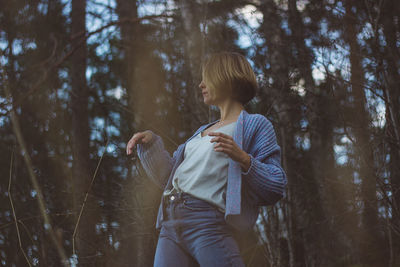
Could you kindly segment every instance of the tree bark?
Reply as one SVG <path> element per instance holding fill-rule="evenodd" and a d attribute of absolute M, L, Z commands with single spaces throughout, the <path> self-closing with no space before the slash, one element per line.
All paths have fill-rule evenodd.
<path fill-rule="evenodd" d="M 198 17 L 194 14 L 198 14 L 200 7 L 196 1 L 191 1 L 177 0 L 176 3 L 180 12 L 181 17 L 184 30 L 184 35 L 186 39 L 184 54 L 185 62 L 189 69 L 188 74 L 189 74 L 186 87 L 188 106 L 191 110 L 189 115 L 193 118 L 186 120 L 190 122 L 187 129 L 184 130 L 189 130 L 198 128 L 199 122 L 203 122 L 207 121 L 209 111 L 205 106 L 202 100 L 201 90 L 198 86 L 201 80 L 201 59 L 203 55 L 202 52 L 202 42 Z"/>
<path fill-rule="evenodd" d="M 353 105 L 355 116 L 352 122 L 355 139 L 355 146 L 356 154 L 359 166 L 359 171 L 361 182 L 361 198 L 364 206 L 362 210 L 361 219 L 361 226 L 362 228 L 360 246 L 361 252 L 361 257 L 364 263 L 369 266 L 379 266 L 384 262 L 381 253 L 380 245 L 382 241 L 377 228 L 379 224 L 376 191 L 377 178 L 374 166 L 374 158 L 372 148 L 370 141 L 371 132 L 369 126 L 370 120 L 368 112 L 366 108 L 366 98 L 364 90 L 364 74 L 361 62 L 360 49 L 357 39 L 357 31 L 356 27 L 358 23 L 356 19 L 356 14 L 353 12 L 354 2 L 350 0 L 345 2 L 346 15 L 345 13 L 345 28 L 344 37 L 350 48 L 349 54 L 350 60 L 350 72 L 351 76 L 350 80 L 351 92 L 354 99 Z"/>
<path fill-rule="evenodd" d="M 284 58 L 289 52 L 289 48 L 286 37 L 280 26 L 282 22 L 277 10 L 276 3 L 272 0 L 268 0 L 260 6 L 260 11 L 265 19 L 260 28 L 260 34 L 264 38 L 266 46 L 268 47 L 268 52 L 264 58 L 259 55 L 255 60 L 256 64 L 265 71 L 264 75 L 273 79 L 272 85 L 266 85 L 266 92 L 263 91 L 259 92 L 263 102 L 271 102 L 272 110 L 277 114 L 280 125 L 277 132 L 280 136 L 282 157 L 282 165 L 285 170 L 288 181 L 287 198 L 285 204 L 282 208 L 285 216 L 284 223 L 288 232 L 286 246 L 282 241 L 282 245 L 278 244 L 273 244 L 274 250 L 281 255 L 279 259 L 280 265 L 285 266 L 305 266 L 304 249 L 304 245 L 298 225 L 299 223 L 298 219 L 306 215 L 309 210 L 305 208 L 307 206 L 302 195 L 303 188 L 298 179 L 299 173 L 297 161 L 297 153 L 293 141 L 295 138 L 295 128 L 286 125 L 295 125 L 296 118 L 290 115 L 298 112 L 289 112 L 298 108 L 292 104 L 297 100 L 292 99 L 290 92 L 289 70 L 291 66 L 282 63 L 288 61 Z M 262 66 L 270 65 L 269 71 Z M 276 248 L 280 248 L 279 253 Z M 286 262 L 287 265 L 282 264 Z"/>
<path fill-rule="evenodd" d="M 75 223 L 77 222 L 85 194 L 88 189 L 92 177 L 90 160 L 89 156 L 90 152 L 89 145 L 89 125 L 88 102 L 89 91 L 86 80 L 87 55 L 87 51 L 86 41 L 82 41 L 85 37 L 86 28 L 85 26 L 86 22 L 85 18 L 86 14 L 86 0 L 72 0 L 71 19 L 71 27 L 72 47 L 78 47 L 70 59 L 71 97 L 72 126 L 71 133 L 72 137 L 71 142 L 73 157 L 72 173 L 73 193 L 73 206 L 75 213 Z M 79 225 L 75 239 L 75 243 L 77 250 L 78 260 L 82 265 L 85 261 L 84 258 L 90 256 L 96 255 L 96 251 L 97 238 L 95 228 L 98 216 L 94 210 L 84 210 Z"/>
<path fill-rule="evenodd" d="M 158 108 L 155 99 L 163 94 L 163 92 L 153 91 L 157 88 L 161 88 L 160 81 L 162 74 L 158 69 L 162 67 L 160 62 L 152 54 L 154 49 L 151 43 L 147 43 L 146 36 L 141 24 L 142 23 L 125 23 L 120 26 L 123 58 L 122 67 L 123 65 L 122 83 L 126 90 L 128 98 L 128 107 L 132 112 L 127 115 L 128 119 L 131 123 L 127 126 L 131 135 L 139 131 L 150 129 L 160 134 L 160 122 L 155 113 Z M 158 236 L 155 229 L 155 222 L 160 196 L 160 190 L 146 177 L 141 177 L 136 169 L 129 178 L 132 179 L 127 184 L 122 197 L 130 206 L 132 221 L 127 221 L 128 225 L 124 228 L 130 230 L 129 238 L 124 238 L 122 242 L 123 255 L 128 262 L 132 262 L 132 266 L 152 266 L 153 262 L 155 247 Z M 128 18 L 133 19 L 138 17 L 138 2 L 135 0 L 128 1 L 124 0 L 117 0 L 117 13 L 120 19 Z M 125 212 L 120 214 L 125 217 Z M 152 128 L 156 125 L 158 129 Z"/>
<path fill-rule="evenodd" d="M 400 264 L 400 236 L 399 231 L 392 231 L 392 229 L 400 229 L 400 167 L 398 163 L 400 162 L 400 76 L 398 71 L 400 68 L 399 59 L 400 61 L 400 52 L 396 44 L 398 38 L 396 38 L 400 33 L 400 29 L 398 23 L 399 19 L 400 5 L 397 1 L 385 1 L 381 13 L 385 15 L 382 18 L 382 23 L 383 33 L 387 44 L 384 48 L 383 59 L 387 64 L 380 64 L 386 67 L 382 73 L 379 69 L 378 75 L 383 74 L 383 84 L 386 109 L 387 141 L 389 148 L 390 159 L 389 166 L 389 180 L 391 184 L 392 201 L 388 208 L 391 209 L 390 227 L 388 227 L 389 237 L 393 237 L 393 243 L 390 248 L 391 252 L 390 261 L 394 267 Z"/>
<path fill-rule="evenodd" d="M 332 192 L 331 183 L 335 178 L 335 168 L 332 144 L 333 126 L 331 122 L 327 124 L 327 118 L 326 116 L 329 112 L 329 107 L 326 103 L 328 98 L 327 92 L 316 85 L 312 76 L 312 53 L 307 47 L 305 43 L 306 36 L 305 27 L 300 13 L 297 8 L 297 0 L 288 0 L 288 17 L 291 34 L 292 42 L 295 48 L 292 52 L 292 56 L 296 59 L 296 68 L 304 80 L 306 113 L 310 143 L 309 153 L 311 160 L 311 173 L 304 177 L 308 181 L 300 185 L 304 187 L 306 195 L 301 197 L 306 201 L 306 206 L 296 208 L 295 211 L 299 212 L 299 226 L 303 235 L 304 249 L 306 260 L 306 264 L 310 266 L 333 266 L 338 256 L 337 249 L 334 244 L 338 244 L 337 235 L 334 234 L 332 222 L 331 206 L 335 204 Z M 305 213 L 304 207 L 313 207 Z M 330 243 L 325 241 L 330 239 Z"/>

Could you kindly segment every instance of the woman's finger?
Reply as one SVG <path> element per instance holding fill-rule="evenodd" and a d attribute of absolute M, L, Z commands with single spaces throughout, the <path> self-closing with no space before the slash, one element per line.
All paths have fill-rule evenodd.
<path fill-rule="evenodd" d="M 133 145 L 134 147 L 134 141 L 133 143 L 132 139 L 128 142 L 127 147 L 127 155 L 131 154 L 132 150 Z"/>
<path fill-rule="evenodd" d="M 127 155 L 131 154 L 132 150 L 132 149 L 140 140 L 143 136 L 143 134 L 141 133 L 135 133 L 132 138 L 128 141 L 127 148 Z"/>
<path fill-rule="evenodd" d="M 232 136 L 219 132 L 211 132 L 207 135 L 213 136 L 217 136 L 210 140 L 210 142 L 219 142 L 234 143 Z"/>

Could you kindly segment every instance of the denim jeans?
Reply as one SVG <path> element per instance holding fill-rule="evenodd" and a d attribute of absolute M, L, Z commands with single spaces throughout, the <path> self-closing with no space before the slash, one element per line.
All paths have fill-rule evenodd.
<path fill-rule="evenodd" d="M 232 234 L 234 229 L 224 221 L 224 214 L 213 205 L 203 200 L 194 197 L 186 193 L 182 192 L 173 194 L 172 201 L 170 196 L 166 197 L 164 203 L 164 218 L 161 227 L 154 260 L 154 267 L 187 267 L 192 266 L 217 267 L 245 266 L 241 257 L 238 246 Z"/>

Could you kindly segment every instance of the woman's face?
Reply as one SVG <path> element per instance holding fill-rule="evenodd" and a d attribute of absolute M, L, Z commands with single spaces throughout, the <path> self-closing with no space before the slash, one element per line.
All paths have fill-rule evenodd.
<path fill-rule="evenodd" d="M 219 91 L 217 95 L 215 95 L 215 90 L 212 91 L 208 88 L 203 79 L 199 85 L 203 98 L 204 103 L 208 105 L 217 105 L 222 102 L 228 98 L 229 98 L 229 95 L 223 94 L 220 92 Z"/>
<path fill-rule="evenodd" d="M 199 87 L 200 87 L 203 98 L 204 103 L 208 105 L 211 105 L 211 98 L 210 91 L 207 87 L 203 80 L 202 80 L 200 84 L 199 83 Z"/>

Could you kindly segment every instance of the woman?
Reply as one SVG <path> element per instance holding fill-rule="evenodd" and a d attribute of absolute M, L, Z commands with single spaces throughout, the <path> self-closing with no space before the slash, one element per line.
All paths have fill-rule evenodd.
<path fill-rule="evenodd" d="M 135 133 L 126 146 L 128 156 L 136 144 L 139 158 L 148 175 L 164 190 L 158 213 L 156 227 L 160 232 L 155 255 L 154 266 L 244 266 L 237 244 L 233 236 L 236 231 L 252 230 L 258 216 L 259 206 L 272 205 L 286 195 L 286 176 L 280 164 L 280 148 L 276 141 L 274 130 L 269 120 L 264 115 L 247 113 L 243 107 L 256 95 L 257 84 L 255 75 L 249 63 L 244 56 L 234 52 L 218 52 L 208 57 L 202 65 L 202 80 L 199 86 L 202 92 L 204 104 L 217 106 L 220 111 L 220 119 L 202 126 L 184 143 L 178 146 L 172 157 L 164 148 L 161 138 L 150 130 Z"/>

